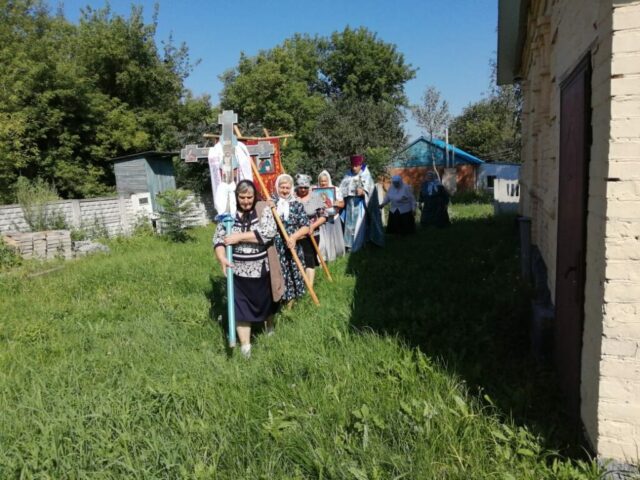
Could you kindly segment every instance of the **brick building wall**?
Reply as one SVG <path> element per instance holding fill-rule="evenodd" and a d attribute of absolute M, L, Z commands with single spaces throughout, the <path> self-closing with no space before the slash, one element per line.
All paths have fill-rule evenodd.
<path fill-rule="evenodd" d="M 614 1 L 611 23 L 612 35 L 611 39 L 612 47 L 609 101 L 610 111 L 609 151 L 606 196 L 606 223 L 604 238 L 606 255 L 600 372 L 601 380 L 598 410 L 598 451 L 637 461 L 640 450 L 640 1 Z"/>
<path fill-rule="evenodd" d="M 599 456 L 637 462 L 640 443 L 640 0 L 558 0 L 553 2 L 532 0 L 530 6 L 522 64 L 524 101 L 523 112 L 523 164 L 521 172 L 521 213 L 532 218 L 532 242 L 539 250 L 548 272 L 547 285 L 553 300 L 556 274 L 560 84 L 587 53 L 591 53 L 591 113 L 593 140 L 590 153 L 587 224 L 586 272 L 581 382 L 581 416 L 588 438 Z"/>

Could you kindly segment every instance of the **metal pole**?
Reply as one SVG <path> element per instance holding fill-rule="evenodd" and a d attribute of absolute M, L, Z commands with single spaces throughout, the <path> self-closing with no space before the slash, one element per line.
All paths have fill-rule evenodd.
<path fill-rule="evenodd" d="M 448 128 L 445 128 L 445 165 L 448 169 L 449 165 L 449 145 Z"/>
<path fill-rule="evenodd" d="M 227 270 L 227 281 L 228 311 L 228 337 L 229 347 L 234 348 L 236 345 L 236 333 L 235 310 L 234 284 L 233 279 L 234 272 L 232 268 L 228 267 Z M 232 215 L 227 215 L 223 220 L 227 235 L 230 236 L 234 221 Z M 232 263 L 232 246 L 228 245 L 226 249 L 227 262 Z"/>

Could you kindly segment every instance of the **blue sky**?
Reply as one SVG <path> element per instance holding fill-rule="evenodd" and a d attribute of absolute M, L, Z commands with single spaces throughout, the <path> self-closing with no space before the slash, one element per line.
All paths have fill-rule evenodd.
<path fill-rule="evenodd" d="M 157 41 L 165 40 L 172 34 L 175 43 L 185 42 L 188 46 L 192 60 L 201 60 L 185 83 L 196 94 L 209 93 L 216 104 L 222 85 L 217 76 L 237 64 L 241 51 L 252 56 L 262 49 L 269 49 L 297 32 L 326 36 L 347 26 L 355 27 L 363 26 L 377 33 L 379 39 L 395 44 L 407 63 L 418 69 L 416 78 L 406 84 L 405 89 L 411 103 L 417 103 L 427 85 L 435 85 L 449 103 L 451 112 L 457 115 L 469 103 L 479 100 L 489 87 L 490 61 L 496 53 L 497 0 L 296 0 L 208 0 L 142 0 L 111 0 L 110 5 L 115 12 L 128 15 L 132 3 L 143 6 L 147 21 L 151 20 L 154 3 L 159 3 Z M 104 0 L 49 0 L 53 10 L 61 2 L 67 19 L 76 22 L 81 8 L 87 5 L 97 8 L 105 6 Z M 414 137 L 420 133 L 412 121 L 407 124 L 408 135 Z"/>

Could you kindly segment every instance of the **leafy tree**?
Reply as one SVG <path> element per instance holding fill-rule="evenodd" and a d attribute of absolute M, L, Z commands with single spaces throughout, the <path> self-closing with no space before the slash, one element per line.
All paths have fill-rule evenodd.
<path fill-rule="evenodd" d="M 341 32 L 333 32 L 328 45 L 326 58 L 322 65 L 322 76 L 324 80 L 326 90 L 331 97 L 385 101 L 395 105 L 405 105 L 407 100 L 404 91 L 404 84 L 415 77 L 415 69 L 404 63 L 404 56 L 396 50 L 395 45 L 389 44 L 378 39 L 376 34 L 363 27 L 356 29 L 346 28 Z"/>
<path fill-rule="evenodd" d="M 404 83 L 415 76 L 415 72 L 393 45 L 384 42 L 366 28 L 352 29 L 348 27 L 341 32 L 336 32 L 327 38 L 296 35 L 270 50 L 262 51 L 253 58 L 242 54 L 238 65 L 221 76 L 224 86 L 221 96 L 221 108 L 234 109 L 239 115 L 245 133 L 261 133 L 263 127 L 274 133 L 294 133 L 296 137 L 283 148 L 283 165 L 290 171 L 314 171 L 328 160 L 338 162 L 338 157 L 383 144 L 390 147 L 398 145 L 404 137 L 401 124 L 404 118 L 400 109 L 406 102 Z"/>
<path fill-rule="evenodd" d="M 451 125 L 450 139 L 457 146 L 485 160 L 492 161 L 507 161 L 520 162 L 522 96 L 519 86 L 498 86 L 495 81 L 495 64 L 493 64 L 492 84 L 489 92 L 488 97 L 467 106 L 459 116 L 454 119 Z"/>
<path fill-rule="evenodd" d="M 0 201 L 11 201 L 15 198 L 14 186 L 19 174 L 32 179 L 41 178 L 54 185 L 63 197 L 95 196 L 112 192 L 114 180 L 107 159 L 142 149 L 176 149 L 187 132 L 209 115 L 211 108 L 208 98 L 190 98 L 182 84 L 191 67 L 185 45 L 175 47 L 170 38 L 160 53 L 155 43 L 155 20 L 151 25 L 144 24 L 141 7 L 133 7 L 128 18 L 113 14 L 108 7 L 100 10 L 85 9 L 78 25 L 69 24 L 61 14 L 52 16 L 41 0 L 0 0 L 0 153 Z"/>
<path fill-rule="evenodd" d="M 321 92 L 321 85 L 318 75 L 321 60 L 322 42 L 318 39 L 296 34 L 293 38 L 285 40 L 283 44 L 270 50 L 262 51 L 252 58 L 242 54 L 238 66 L 226 72 L 221 76 L 224 86 L 221 95 L 221 109 L 234 109 L 245 126 L 251 126 L 251 130 L 245 133 L 261 133 L 263 127 L 274 133 L 295 133 L 303 142 L 313 128 L 314 120 L 325 107 L 326 100 Z"/>
<path fill-rule="evenodd" d="M 422 97 L 422 103 L 412 107 L 412 112 L 415 119 L 418 124 L 425 132 L 429 138 L 438 137 L 443 137 L 445 130 L 451 118 L 449 111 L 448 101 L 441 99 L 441 93 L 433 86 L 428 86 L 425 91 Z"/>
<path fill-rule="evenodd" d="M 344 171 L 346 167 L 346 159 L 351 155 L 357 153 L 364 153 L 369 149 L 397 149 L 405 143 L 405 136 L 402 126 L 404 118 L 400 109 L 388 102 L 382 101 L 351 99 L 333 101 L 319 117 L 311 141 L 314 154 L 307 160 L 301 163 L 301 169 L 306 171 L 317 172 L 326 167 L 332 174 L 338 174 Z M 381 155 L 376 155 L 375 159 L 382 159 Z"/>

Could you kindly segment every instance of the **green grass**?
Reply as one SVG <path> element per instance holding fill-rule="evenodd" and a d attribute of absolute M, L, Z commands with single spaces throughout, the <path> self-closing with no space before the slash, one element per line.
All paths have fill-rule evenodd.
<path fill-rule="evenodd" d="M 318 272 L 317 292 L 323 306 L 316 308 L 307 298 L 278 316 L 275 337 L 257 336 L 251 361 L 226 351 L 223 327 L 214 319 L 224 312 L 223 282 L 209 246 L 212 229 L 196 230 L 194 241 L 176 245 L 153 237 L 111 242 L 112 252 L 69 262 L 62 270 L 31 278 L 18 269 L 0 278 L 0 478 L 141 478 L 297 479 L 308 478 L 363 479 L 484 479 L 599 478 L 593 462 L 560 459 L 552 449 L 566 445 L 548 427 L 558 416 L 545 423 L 530 402 L 538 399 L 546 410 L 557 403 L 543 371 L 534 370 L 524 351 L 521 291 L 515 273 L 515 235 L 511 221 L 492 219 L 488 205 L 456 206 L 451 229 L 426 230 L 411 238 L 389 239 L 386 249 L 371 249 L 331 264 L 334 284 L 327 283 Z"/>

